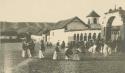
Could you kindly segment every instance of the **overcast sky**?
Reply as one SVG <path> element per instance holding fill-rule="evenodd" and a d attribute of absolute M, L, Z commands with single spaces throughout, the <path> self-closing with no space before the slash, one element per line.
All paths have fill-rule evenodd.
<path fill-rule="evenodd" d="M 101 16 L 111 8 L 115 8 L 115 4 L 117 7 L 122 6 L 124 10 L 125 8 L 125 0 L 0 0 L 0 21 L 23 21 L 42 22 L 56 22 L 56 21 L 70 18 L 76 16 L 80 17 L 83 21 L 86 21 L 86 16 L 93 10 L 95 10 Z"/>

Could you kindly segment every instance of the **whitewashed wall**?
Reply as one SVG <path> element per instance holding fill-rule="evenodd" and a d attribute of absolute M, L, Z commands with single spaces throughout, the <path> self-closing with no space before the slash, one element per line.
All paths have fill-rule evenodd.
<path fill-rule="evenodd" d="M 95 32 L 97 37 L 100 32 L 101 34 L 101 30 L 90 30 L 76 31 L 71 31 L 65 32 L 64 29 L 56 29 L 58 30 L 54 30 L 50 31 L 50 37 L 49 35 L 50 42 L 53 42 L 51 43 L 56 44 L 59 40 L 60 44 L 62 41 L 66 41 L 65 42 L 67 46 L 68 41 L 74 40 L 73 39 L 74 34 L 81 34 L 82 33 L 84 37 L 85 32 L 87 35 L 87 37 L 90 32 L 92 36 Z"/>
<path fill-rule="evenodd" d="M 39 41 L 43 40 L 43 36 L 37 35 L 31 35 L 31 39 L 35 40 L 37 42 L 41 42 Z"/>
<path fill-rule="evenodd" d="M 66 35 L 64 31 L 64 29 L 59 29 L 55 30 L 51 30 L 50 33 L 50 38 L 49 36 L 50 42 L 53 42 L 51 43 L 56 44 L 59 40 L 60 44 L 62 41 L 67 41 Z"/>

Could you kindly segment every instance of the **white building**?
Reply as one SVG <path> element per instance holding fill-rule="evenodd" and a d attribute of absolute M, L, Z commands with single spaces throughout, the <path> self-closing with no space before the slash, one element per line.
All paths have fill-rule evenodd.
<path fill-rule="evenodd" d="M 87 41 L 91 39 L 96 39 L 97 37 L 101 37 L 101 27 L 99 23 L 99 18 L 100 16 L 94 11 L 93 11 L 87 16 L 88 20 L 88 24 L 84 23 L 80 18 L 76 17 L 71 18 L 66 20 L 64 20 L 57 22 L 55 26 L 54 26 L 52 30 L 50 30 L 50 35 L 48 37 L 48 42 L 50 42 L 54 44 L 56 44 L 59 40 L 60 44 L 62 41 L 65 41 L 66 44 L 71 41 Z"/>

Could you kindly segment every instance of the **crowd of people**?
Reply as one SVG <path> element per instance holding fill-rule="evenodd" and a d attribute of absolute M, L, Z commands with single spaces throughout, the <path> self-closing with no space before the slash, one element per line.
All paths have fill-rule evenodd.
<path fill-rule="evenodd" d="M 31 39 L 30 36 L 28 36 L 23 40 L 22 45 L 22 57 L 33 57 L 34 55 L 35 50 L 36 48 L 39 49 L 38 56 L 38 58 L 45 58 L 44 54 L 47 47 L 53 48 L 53 45 L 55 49 L 54 50 L 52 59 L 55 60 L 59 59 L 60 53 L 64 52 L 63 53 L 65 57 L 64 58 L 64 59 L 69 60 L 69 59 L 76 60 L 80 60 L 79 54 L 82 53 L 85 55 L 87 52 L 87 54 L 89 53 L 91 55 L 100 54 L 106 57 L 106 56 L 110 55 L 114 52 L 115 52 L 119 51 L 120 45 L 120 44 L 119 40 L 108 41 L 104 41 L 103 39 L 92 40 L 86 41 L 71 41 L 67 44 L 66 45 L 65 41 L 60 42 L 62 43 L 58 42 L 57 43 L 55 46 L 51 43 L 47 43 L 42 40 L 41 41 L 36 43 L 37 42 L 33 42 L 35 41 Z"/>

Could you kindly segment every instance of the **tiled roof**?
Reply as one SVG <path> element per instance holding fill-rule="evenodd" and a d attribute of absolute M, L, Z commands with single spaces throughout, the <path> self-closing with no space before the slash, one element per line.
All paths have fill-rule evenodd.
<path fill-rule="evenodd" d="M 86 17 L 101 17 L 94 11 L 93 11 Z"/>
<path fill-rule="evenodd" d="M 88 27 L 81 19 L 77 17 L 74 17 L 69 19 L 63 20 L 62 20 L 56 23 L 56 24 L 53 28 L 53 30 L 58 29 L 65 28 L 65 26 L 66 26 L 74 20 L 76 19 L 81 20 L 79 21 L 83 23 L 83 26 L 84 24 L 87 28 Z"/>

